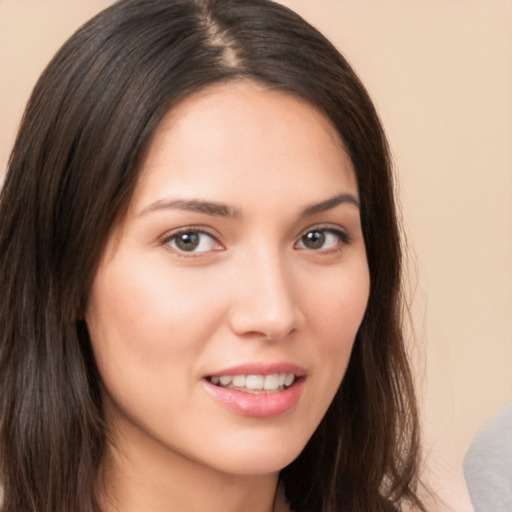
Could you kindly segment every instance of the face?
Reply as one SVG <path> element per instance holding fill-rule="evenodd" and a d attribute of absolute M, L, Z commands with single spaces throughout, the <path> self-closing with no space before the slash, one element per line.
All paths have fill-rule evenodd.
<path fill-rule="evenodd" d="M 260 474 L 276 472 L 296 458 L 322 419 L 344 375 L 369 294 L 369 276 L 358 207 L 358 189 L 352 164 L 330 122 L 312 107 L 293 97 L 248 82 L 213 87 L 189 97 L 168 113 L 155 133 L 126 216 L 111 231 L 93 283 L 85 315 L 102 383 L 107 424 L 129 449 L 156 450 L 177 462 L 186 461 L 230 474 Z"/>

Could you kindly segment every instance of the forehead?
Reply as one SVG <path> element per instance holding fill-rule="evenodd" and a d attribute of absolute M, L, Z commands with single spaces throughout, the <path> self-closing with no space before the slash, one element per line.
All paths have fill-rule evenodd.
<path fill-rule="evenodd" d="M 188 96 L 166 114 L 157 129 L 146 155 L 132 201 L 135 208 L 162 194 L 190 197 L 207 197 L 229 202 L 258 197 L 284 199 L 283 194 L 307 195 L 308 202 L 316 196 L 333 196 L 332 187 L 357 194 L 357 185 L 352 164 L 338 134 L 327 117 L 305 101 L 285 92 L 273 90 L 252 82 L 234 82 L 214 86 Z"/>

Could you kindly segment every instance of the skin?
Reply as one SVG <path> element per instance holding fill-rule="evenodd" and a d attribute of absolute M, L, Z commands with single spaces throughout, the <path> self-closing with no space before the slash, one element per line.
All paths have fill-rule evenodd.
<path fill-rule="evenodd" d="M 297 98 L 247 81 L 212 87 L 188 97 L 170 111 L 156 131 L 126 215 L 111 230 L 95 277 L 85 315 L 101 378 L 106 419 L 110 435 L 100 478 L 100 497 L 105 510 L 199 511 L 209 510 L 261 512 L 282 509 L 275 501 L 278 472 L 297 457 L 321 420 L 342 380 L 369 295 L 369 275 L 357 204 L 358 190 L 353 167 L 334 128 L 321 113 Z M 247 362 L 296 364 L 305 370 L 299 400 L 285 413 L 267 418 L 245 416 L 222 405 L 208 392 L 205 377 Z M 193 251 L 184 251 L 175 230 L 204 231 Z M 222 210 L 199 212 L 181 202 L 192 200 L 224 204 Z M 314 249 L 303 235 L 324 237 Z"/>

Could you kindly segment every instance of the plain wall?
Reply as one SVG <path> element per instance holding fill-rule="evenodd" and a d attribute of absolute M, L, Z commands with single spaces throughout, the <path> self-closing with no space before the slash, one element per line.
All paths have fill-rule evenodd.
<path fill-rule="evenodd" d="M 508 0 L 315 0 L 283 0 L 326 34 L 346 56 L 361 77 L 375 101 L 390 140 L 397 171 L 410 263 L 411 308 L 415 334 L 412 344 L 424 420 L 428 478 L 447 503 L 437 505 L 439 510 L 471 511 L 461 473 L 461 459 L 476 429 L 512 395 L 512 2 Z M 104 0 L 0 0 L 0 169 L 4 170 L 24 105 L 36 79 L 55 51 L 80 24 L 111 2 Z"/>

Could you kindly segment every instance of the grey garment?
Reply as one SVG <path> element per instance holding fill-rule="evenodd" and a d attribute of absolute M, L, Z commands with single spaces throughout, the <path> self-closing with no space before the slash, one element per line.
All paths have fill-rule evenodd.
<path fill-rule="evenodd" d="M 474 437 L 464 458 L 463 465 L 464 475 L 472 503 L 476 512 L 512 512 L 512 397 L 496 414 L 481 427 Z"/>

